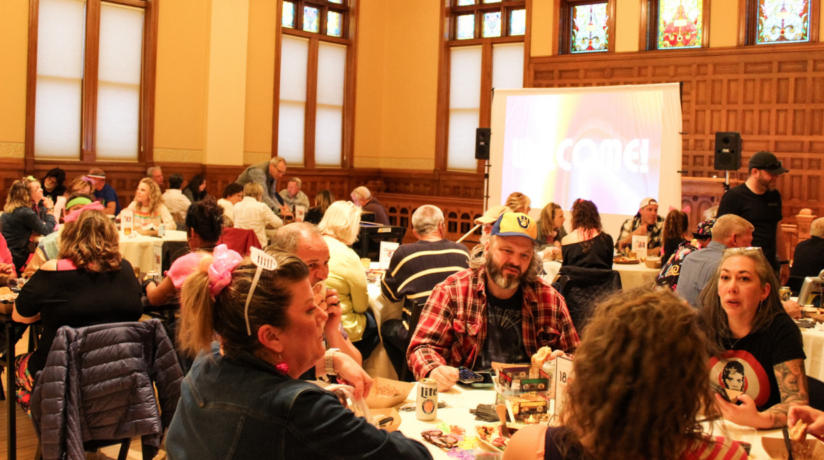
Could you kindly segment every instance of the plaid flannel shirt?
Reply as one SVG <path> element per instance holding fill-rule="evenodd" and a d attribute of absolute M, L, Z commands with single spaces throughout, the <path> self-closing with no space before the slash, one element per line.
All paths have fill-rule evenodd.
<path fill-rule="evenodd" d="M 615 243 L 615 248 L 619 249 L 620 242 L 641 226 L 641 220 L 640 216 L 634 216 L 636 217 L 624 221 L 621 228 L 620 234 Z M 648 248 L 656 248 L 661 247 L 662 241 L 661 242 L 664 219 L 659 215 L 652 231 L 648 233 Z"/>
<path fill-rule="evenodd" d="M 417 379 L 425 378 L 435 368 L 441 365 L 456 367 L 462 366 L 472 369 L 481 351 L 487 334 L 486 311 L 487 302 L 485 291 L 486 276 L 484 267 L 459 271 L 435 287 L 421 315 L 407 352 L 409 364 Z M 545 346 L 571 352 L 579 345 L 580 340 L 569 314 L 563 297 L 545 281 L 539 279 L 536 283 L 523 284 L 522 328 L 525 351 L 529 357 L 537 352 L 538 348 Z"/>

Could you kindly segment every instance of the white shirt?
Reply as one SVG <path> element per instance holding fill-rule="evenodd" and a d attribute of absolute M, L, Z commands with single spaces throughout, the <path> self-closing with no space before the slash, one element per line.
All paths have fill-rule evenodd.
<path fill-rule="evenodd" d="M 191 202 L 182 192 L 180 189 L 174 189 L 168 188 L 163 194 L 164 204 L 173 217 L 175 222 L 181 223 L 185 222 L 185 217 Z"/>
<path fill-rule="evenodd" d="M 228 217 L 230 221 L 234 222 L 233 212 L 234 206 L 232 202 L 228 200 L 222 198 L 217 201 L 217 204 L 223 208 L 224 212 L 224 216 Z"/>
<path fill-rule="evenodd" d="M 235 228 L 242 229 L 249 229 L 255 232 L 259 240 L 261 247 L 267 246 L 267 238 L 265 232 L 267 224 L 275 228 L 278 228 L 283 225 L 282 220 L 276 216 L 268 206 L 252 197 L 247 197 L 233 206 L 233 213 Z"/>

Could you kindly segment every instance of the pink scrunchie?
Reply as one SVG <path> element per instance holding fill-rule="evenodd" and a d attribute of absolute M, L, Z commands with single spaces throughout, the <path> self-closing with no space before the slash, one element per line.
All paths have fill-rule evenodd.
<path fill-rule="evenodd" d="M 208 256 L 212 259 L 205 271 L 209 277 L 209 287 L 211 296 L 216 297 L 231 281 L 233 269 L 244 259 L 237 252 L 228 249 L 226 245 L 224 244 L 215 247 L 212 255 L 201 252 L 190 253 L 177 259 L 167 273 L 174 285 L 176 289 L 180 289 L 188 276 L 196 272 L 199 268 L 203 258 Z"/>
<path fill-rule="evenodd" d="M 104 211 L 105 209 L 100 202 L 95 202 L 86 205 L 79 209 L 74 210 L 67 214 L 64 218 L 64 222 L 67 223 L 76 220 L 83 211 L 91 210 Z"/>

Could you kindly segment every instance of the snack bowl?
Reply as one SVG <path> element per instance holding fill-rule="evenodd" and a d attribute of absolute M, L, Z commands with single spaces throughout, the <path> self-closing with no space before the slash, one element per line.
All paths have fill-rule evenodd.
<path fill-rule="evenodd" d="M 644 262 L 647 267 L 653 269 L 661 268 L 662 266 L 662 259 L 659 257 L 648 257 Z"/>
<path fill-rule="evenodd" d="M 802 442 L 792 442 L 793 448 L 793 457 L 795 460 L 816 459 L 824 458 L 824 444 L 809 436 Z M 762 446 L 764 450 L 771 459 L 787 460 L 789 456 L 787 450 L 783 437 L 768 437 L 766 436 L 761 438 Z"/>
<path fill-rule="evenodd" d="M 389 408 L 396 406 L 404 401 L 408 398 L 410 393 L 415 386 L 415 382 L 402 382 L 384 378 L 378 377 L 374 379 L 372 387 L 369 394 L 365 400 L 367 405 L 370 409 Z"/>
<path fill-rule="evenodd" d="M 392 432 L 397 431 L 401 423 L 401 417 L 396 409 L 389 407 L 391 408 L 369 409 L 373 419 L 379 418 L 392 417 L 393 421 L 389 424 L 380 428 L 388 432 Z"/>

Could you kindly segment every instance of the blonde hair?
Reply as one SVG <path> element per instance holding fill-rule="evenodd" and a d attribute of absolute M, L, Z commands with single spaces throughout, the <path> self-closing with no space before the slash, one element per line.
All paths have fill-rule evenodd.
<path fill-rule="evenodd" d="M 509 208 L 514 212 L 528 213 L 529 209 L 531 205 L 531 201 L 529 197 L 519 192 L 512 192 L 507 199 L 505 205 Z"/>
<path fill-rule="evenodd" d="M 543 236 L 548 244 L 554 243 L 555 228 L 554 227 L 555 211 L 560 210 L 563 212 L 561 207 L 557 203 L 549 202 L 542 210 L 540 215 L 541 229 L 542 235 L 538 237 Z"/>
<path fill-rule="evenodd" d="M 754 226 L 748 221 L 739 216 L 731 214 L 727 214 L 719 218 L 712 227 L 712 239 L 717 242 L 728 239 L 734 235 L 739 235 L 749 231 L 754 230 Z"/>
<path fill-rule="evenodd" d="M 150 178 L 144 178 L 140 180 L 138 188 L 140 184 L 145 184 L 149 190 L 149 214 L 156 214 L 159 207 L 164 201 L 158 185 Z M 136 196 L 134 202 L 135 202 L 138 210 L 143 205 L 138 202 Z"/>
<path fill-rule="evenodd" d="M 252 197 L 259 201 L 263 194 L 263 187 L 259 184 L 254 182 L 250 182 L 244 185 L 243 192 L 244 197 Z"/>
<path fill-rule="evenodd" d="M 28 182 L 25 178 L 24 180 L 18 180 L 13 183 L 9 190 L 5 206 L 4 207 L 4 211 L 9 213 L 21 207 L 30 207 L 32 199 L 31 194 L 28 188 Z"/>
<path fill-rule="evenodd" d="M 329 206 L 318 227 L 323 235 L 332 236 L 344 242 L 345 244 L 350 245 L 356 241 L 359 233 L 359 226 L 362 209 L 350 202 L 338 201 Z"/>
<path fill-rule="evenodd" d="M 81 187 L 89 186 L 89 193 L 93 193 L 95 189 L 94 182 L 90 178 L 85 175 L 81 175 L 73 179 L 72 181 L 66 189 L 66 193 L 65 195 L 67 198 L 78 189 L 83 188 Z"/>
<path fill-rule="evenodd" d="M 81 212 L 76 220 L 70 225 L 66 225 L 60 236 L 60 249 L 58 259 L 70 259 L 77 268 L 82 268 L 91 272 L 105 272 L 116 271 L 120 269 L 122 257 L 119 251 L 119 237 L 117 229 L 114 224 L 103 212 L 94 210 L 87 210 Z"/>

